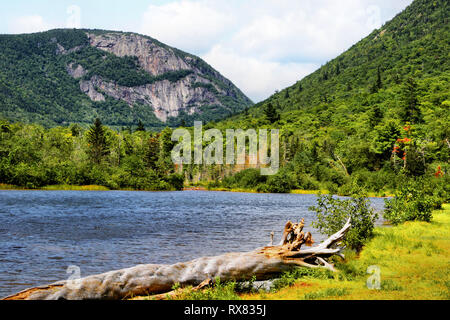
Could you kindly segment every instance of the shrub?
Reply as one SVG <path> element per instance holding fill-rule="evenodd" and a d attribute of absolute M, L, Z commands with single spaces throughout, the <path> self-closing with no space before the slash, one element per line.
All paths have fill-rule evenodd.
<path fill-rule="evenodd" d="M 182 291 L 181 295 L 176 297 L 176 299 L 183 300 L 240 300 L 240 298 L 235 291 L 237 284 L 235 281 L 225 282 L 221 282 L 220 278 L 216 278 L 215 281 L 214 286 L 198 291 L 194 291 L 190 289 L 192 288 L 187 288 Z"/>
<path fill-rule="evenodd" d="M 167 177 L 167 181 L 175 190 L 179 191 L 183 189 L 184 185 L 184 176 L 180 174 L 173 174 Z"/>
<path fill-rule="evenodd" d="M 394 198 L 385 200 L 385 207 L 384 218 L 395 225 L 408 221 L 423 221 L 430 222 L 432 218 L 432 209 L 437 206 L 436 201 L 440 201 L 433 196 L 426 194 L 423 183 L 423 180 L 419 179 L 417 180 L 412 180 L 403 184 L 397 192 Z"/>
<path fill-rule="evenodd" d="M 287 193 L 291 192 L 291 190 L 295 188 L 295 182 L 291 174 L 284 172 L 280 172 L 275 175 L 269 176 L 266 183 L 258 185 L 257 189 L 259 192 L 278 193 Z"/>
<path fill-rule="evenodd" d="M 317 228 L 322 233 L 330 236 L 340 230 L 344 225 L 346 221 L 350 218 L 352 226 L 346 235 L 343 241 L 348 247 L 359 251 L 363 246 L 365 242 L 373 236 L 373 231 L 375 222 L 379 215 L 371 208 L 369 200 L 363 195 L 356 195 L 350 199 L 346 200 L 341 200 L 329 195 L 319 195 L 317 199 L 317 206 L 310 207 L 309 210 L 314 211 L 317 215 L 317 220 L 313 222 L 313 227 Z"/>
<path fill-rule="evenodd" d="M 332 271 L 325 269 L 315 269 L 302 267 L 298 267 L 290 271 L 283 273 L 280 278 L 275 280 L 273 286 L 273 291 L 277 291 L 285 287 L 292 286 L 298 279 L 303 278 L 327 279 L 333 279 L 334 275 Z"/>
<path fill-rule="evenodd" d="M 254 188 L 260 183 L 262 183 L 266 181 L 266 177 L 261 175 L 260 170 L 256 169 L 247 169 L 240 172 L 239 172 L 235 175 L 236 187 L 247 188 Z"/>

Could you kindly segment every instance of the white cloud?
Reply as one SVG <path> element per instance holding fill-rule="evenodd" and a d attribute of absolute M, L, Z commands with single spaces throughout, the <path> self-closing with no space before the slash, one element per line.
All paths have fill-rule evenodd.
<path fill-rule="evenodd" d="M 189 1 L 183 0 L 162 5 L 150 5 L 143 15 L 140 32 L 151 36 L 167 44 L 176 46 L 187 51 L 194 52 L 198 52 L 210 48 L 229 28 L 233 23 L 233 17 L 219 10 L 212 1 Z"/>
<path fill-rule="evenodd" d="M 14 34 L 27 33 L 46 31 L 53 28 L 53 26 L 45 22 L 42 16 L 38 15 L 31 15 L 27 16 L 22 16 L 17 18 L 13 20 L 9 23 L 9 32 Z"/>
<path fill-rule="evenodd" d="M 283 63 L 268 61 L 241 55 L 228 48 L 217 45 L 211 49 L 208 53 L 201 57 L 219 71 L 223 75 L 228 78 L 233 80 L 234 84 L 255 101 L 259 101 L 266 98 L 276 90 L 280 90 L 293 84 L 300 79 L 317 69 L 318 65 L 310 63 Z"/>
<path fill-rule="evenodd" d="M 284 0 L 249 0 L 245 1 L 233 0 L 224 1 L 204 0 L 177 0 L 163 5 L 150 5 L 143 16 L 141 32 L 154 37 L 163 42 L 181 49 L 201 56 L 244 91 L 249 97 L 256 101 L 266 98 L 276 90 L 291 85 L 327 61 L 335 57 L 390 19 L 413 1 L 411 0 L 304 0 L 300 1 Z"/>

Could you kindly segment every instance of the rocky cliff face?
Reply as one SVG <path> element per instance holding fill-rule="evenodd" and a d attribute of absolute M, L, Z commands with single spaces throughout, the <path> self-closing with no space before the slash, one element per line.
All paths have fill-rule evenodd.
<path fill-rule="evenodd" d="M 206 122 L 219 120 L 245 109 L 253 104 L 239 89 L 200 58 L 164 44 L 150 37 L 137 34 L 100 30 L 74 29 L 57 29 L 39 33 L 18 35 L 0 35 L 0 116 L 15 121 L 26 121 L 39 123 L 49 127 L 77 123 L 89 126 L 97 117 L 105 124 L 116 128 L 133 127 L 142 122 L 146 127 L 159 130 L 168 126 L 175 127 L 184 123 L 190 125 L 196 120 Z"/>
<path fill-rule="evenodd" d="M 143 104 L 152 109 L 156 117 L 164 123 L 170 117 L 177 117 L 182 112 L 188 115 L 192 115 L 202 112 L 201 108 L 210 106 L 235 110 L 250 105 L 251 101 L 246 97 L 229 81 L 198 58 L 162 44 L 151 38 L 135 34 L 110 32 L 98 34 L 86 32 L 91 47 L 111 54 L 118 57 L 136 57 L 139 67 L 157 80 L 143 85 L 130 87 L 121 85 L 95 74 L 89 73 L 90 70 L 81 64 L 71 63 L 67 64 L 67 72 L 76 79 L 80 79 L 80 90 L 86 94 L 92 101 L 99 102 L 105 101 L 105 95 L 125 102 L 132 108 L 134 104 Z M 179 71 L 189 71 L 188 75 L 180 79 L 172 80 L 164 79 L 164 75 Z M 61 54 L 71 52 L 58 45 L 58 49 Z M 89 78 L 85 80 L 86 74 L 90 74 Z"/>

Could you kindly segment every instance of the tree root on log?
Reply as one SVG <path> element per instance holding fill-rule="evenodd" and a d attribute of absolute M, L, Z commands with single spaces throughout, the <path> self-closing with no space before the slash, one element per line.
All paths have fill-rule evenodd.
<path fill-rule="evenodd" d="M 28 289 L 5 298 L 5 300 L 57 300 L 61 299 L 72 300 L 125 299 L 136 296 L 155 295 L 160 298 L 171 291 L 173 286 L 178 283 L 181 287 L 190 286 L 198 286 L 207 280 L 218 278 L 222 281 L 249 280 L 254 277 L 258 280 L 266 280 L 291 269 L 295 266 L 314 268 L 324 268 L 335 271 L 334 266 L 326 260 L 335 255 L 342 256 L 342 248 L 337 247 L 351 226 L 349 219 L 341 230 L 317 246 L 302 250 L 301 245 L 312 245 L 313 241 L 310 233 L 303 234 L 304 220 L 299 223 L 295 224 L 289 221 L 286 225 L 280 245 L 261 248 L 251 252 L 241 253 L 230 253 L 214 257 L 203 257 L 189 262 L 170 265 L 139 265 L 134 267 L 86 277 L 81 279 L 60 281 L 50 285 Z"/>

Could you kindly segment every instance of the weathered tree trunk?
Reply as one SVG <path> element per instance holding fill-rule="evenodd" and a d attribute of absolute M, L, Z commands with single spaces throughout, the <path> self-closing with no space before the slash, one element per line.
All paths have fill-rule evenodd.
<path fill-rule="evenodd" d="M 249 280 L 255 276 L 257 280 L 267 280 L 295 266 L 318 268 L 326 268 L 334 271 L 334 266 L 326 260 L 334 255 L 341 255 L 342 248 L 336 247 L 351 226 L 349 220 L 341 230 L 319 245 L 305 250 L 301 250 L 301 244 L 313 244 L 310 233 L 305 235 L 302 230 L 304 225 L 303 221 L 297 224 L 290 222 L 286 224 L 281 245 L 266 247 L 245 253 L 230 253 L 214 257 L 203 257 L 189 262 L 170 265 L 139 265 L 134 267 L 91 276 L 76 280 L 67 280 L 44 286 L 29 289 L 5 298 L 7 300 L 52 300 L 65 299 L 69 300 L 100 299 L 123 299 L 136 296 L 166 293 L 171 291 L 174 284 L 179 283 L 182 287 L 190 285 L 196 286 L 208 279 L 220 278 L 221 281 L 239 280 Z"/>

